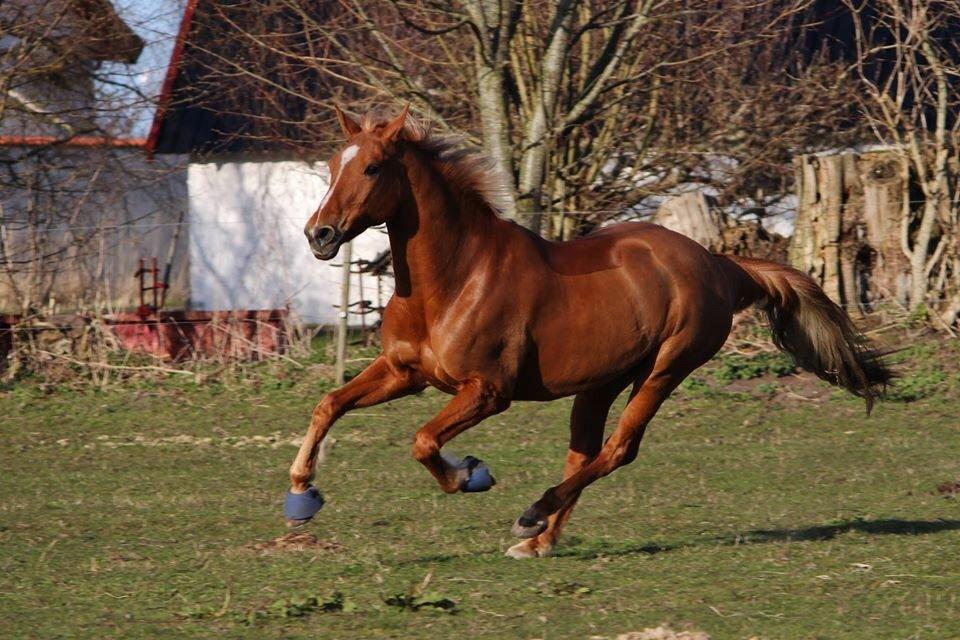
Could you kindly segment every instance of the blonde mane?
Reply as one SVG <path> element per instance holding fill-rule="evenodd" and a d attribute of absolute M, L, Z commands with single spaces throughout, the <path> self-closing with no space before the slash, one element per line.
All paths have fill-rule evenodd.
<path fill-rule="evenodd" d="M 494 161 L 477 148 L 465 145 L 461 137 L 453 136 L 438 136 L 412 116 L 408 116 L 401 138 L 413 144 L 429 158 L 447 181 L 465 191 L 476 195 L 498 215 L 508 210 L 512 194 L 512 183 L 497 166 Z M 386 126 L 387 120 L 366 114 L 360 122 L 364 132 L 374 133 Z"/>

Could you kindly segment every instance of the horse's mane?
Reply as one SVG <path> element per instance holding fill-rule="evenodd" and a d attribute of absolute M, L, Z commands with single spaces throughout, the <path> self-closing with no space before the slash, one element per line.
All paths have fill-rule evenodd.
<path fill-rule="evenodd" d="M 466 192 L 475 194 L 497 214 L 508 210 L 511 197 L 511 183 L 492 159 L 477 148 L 466 145 L 461 137 L 436 135 L 430 129 L 415 118 L 408 116 L 401 136 L 403 140 L 414 145 L 425 154 L 448 182 Z M 361 126 L 365 132 L 374 133 L 386 126 L 387 120 L 368 114 L 361 119 Z"/>

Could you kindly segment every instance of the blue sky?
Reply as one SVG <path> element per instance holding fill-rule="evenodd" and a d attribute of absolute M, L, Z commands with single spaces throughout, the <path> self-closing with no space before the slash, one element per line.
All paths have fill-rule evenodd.
<path fill-rule="evenodd" d="M 114 77 L 121 84 L 136 86 L 142 93 L 153 98 L 158 96 L 169 61 L 177 31 L 179 27 L 186 0 L 111 0 L 118 13 L 145 42 L 145 47 L 136 64 L 128 65 L 110 63 L 102 68 L 102 72 Z M 149 131 L 154 109 L 149 105 L 145 105 L 130 92 L 122 92 L 120 99 L 129 104 L 133 104 L 134 118 L 133 130 L 129 134 L 136 136 L 146 136 Z M 101 84 L 101 91 L 108 94 L 112 91 Z"/>

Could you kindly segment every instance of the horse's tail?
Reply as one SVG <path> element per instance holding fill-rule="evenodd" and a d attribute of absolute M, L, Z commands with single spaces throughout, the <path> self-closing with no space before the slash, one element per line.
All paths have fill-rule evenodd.
<path fill-rule="evenodd" d="M 882 398 L 893 375 L 881 358 L 885 353 L 872 350 L 844 310 L 832 301 L 811 277 L 794 268 L 767 260 L 728 255 L 716 255 L 724 263 L 735 296 L 737 311 L 755 303 L 764 310 L 769 320 L 775 344 L 793 356 L 799 366 L 865 400 L 869 414 L 875 399 Z"/>

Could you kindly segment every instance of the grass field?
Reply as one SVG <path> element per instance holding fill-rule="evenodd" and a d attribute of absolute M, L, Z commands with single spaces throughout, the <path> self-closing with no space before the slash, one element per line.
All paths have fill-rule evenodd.
<path fill-rule="evenodd" d="M 960 501 L 942 484 L 960 480 L 959 384 L 954 371 L 928 363 L 906 378 L 900 402 L 882 403 L 868 420 L 860 403 L 831 391 L 804 401 L 782 390 L 826 388 L 790 378 L 764 378 L 742 384 L 742 363 L 727 359 L 702 374 L 667 403 L 650 429 L 635 463 L 592 486 L 585 494 L 555 558 L 521 561 L 506 558 L 510 523 L 561 473 L 570 401 L 518 405 L 458 438 L 449 449 L 483 457 L 499 483 L 489 494 L 444 495 L 408 453 L 412 434 L 446 399 L 435 391 L 349 415 L 334 428 L 335 444 L 317 479 L 329 503 L 307 530 L 330 544 L 320 550 L 266 550 L 254 547 L 286 533 L 280 515 L 287 470 L 313 404 L 329 384 L 319 366 L 301 373 L 273 365 L 227 383 L 139 382 L 105 391 L 72 391 L 25 382 L 0 395 L 0 637 L 459 638 L 609 638 L 661 624 L 707 632 L 713 638 L 960 638 Z M 921 353 L 956 361 L 955 345 Z"/>

